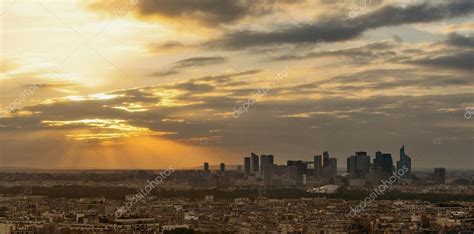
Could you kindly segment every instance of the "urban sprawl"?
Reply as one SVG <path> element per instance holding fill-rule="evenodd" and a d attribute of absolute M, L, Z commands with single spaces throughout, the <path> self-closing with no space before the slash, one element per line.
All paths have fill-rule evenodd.
<path fill-rule="evenodd" d="M 227 165 L 223 163 L 214 167 L 205 161 L 202 168 L 184 170 L 171 167 L 166 170 L 0 170 L 0 234 L 67 233 L 189 233 L 212 232 L 247 233 L 265 232 L 278 233 L 474 233 L 474 171 L 439 168 L 428 170 L 412 170 L 411 158 L 401 146 L 398 159 L 395 163 L 391 154 L 377 151 L 373 160 L 367 152 L 356 152 L 347 158 L 345 171 L 338 169 L 338 161 L 327 152 L 314 156 L 311 161 L 291 160 L 284 165 L 276 165 L 274 155 L 259 155 L 252 153 L 243 159 L 243 165 Z"/>

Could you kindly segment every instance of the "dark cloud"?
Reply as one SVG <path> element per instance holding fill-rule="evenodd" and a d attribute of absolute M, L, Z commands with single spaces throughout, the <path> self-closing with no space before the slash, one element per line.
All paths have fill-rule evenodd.
<path fill-rule="evenodd" d="M 249 75 L 257 74 L 263 71 L 259 70 L 249 70 L 247 71 L 240 72 L 236 73 L 233 73 L 221 75 L 206 76 L 198 78 L 191 79 L 191 81 L 202 81 L 207 82 L 222 83 L 226 83 L 232 81 L 232 78 Z"/>
<path fill-rule="evenodd" d="M 457 69 L 470 71 L 474 71 L 474 51 L 461 52 L 445 55 L 443 55 L 431 58 L 427 58 L 409 61 L 408 63 L 412 63 L 431 67 L 440 68 Z"/>
<path fill-rule="evenodd" d="M 191 92 L 197 93 L 204 92 L 209 92 L 214 90 L 214 86 L 213 86 L 206 84 L 198 84 L 191 82 L 183 82 L 185 83 L 180 83 L 175 86 L 176 88 Z"/>
<path fill-rule="evenodd" d="M 281 4 L 289 4 L 301 2 L 300 0 L 141 0 L 131 6 L 124 10 L 132 9 L 137 17 L 142 18 L 151 18 L 156 17 L 183 20 L 188 20 L 208 26 L 215 26 L 223 24 L 229 24 L 249 16 L 257 17 L 271 13 L 275 7 Z M 112 1 L 93 1 L 86 4 L 90 9 L 105 12 L 111 12 L 119 10 L 127 6 L 127 1 L 116 0 Z"/>
<path fill-rule="evenodd" d="M 214 57 L 194 57 L 178 61 L 174 63 L 173 64 L 173 68 L 184 68 L 198 66 L 204 66 L 214 64 L 218 64 L 223 63 L 227 61 L 227 58 L 218 56 Z"/>
<path fill-rule="evenodd" d="M 185 68 L 191 67 L 204 66 L 225 63 L 228 59 L 225 57 L 216 56 L 213 56 L 209 57 L 194 57 L 182 60 L 180 60 L 171 64 L 171 68 L 162 71 L 156 72 L 151 74 L 151 76 L 156 76 L 158 77 L 163 76 L 167 76 L 176 74 L 180 73 L 181 70 Z"/>
<path fill-rule="evenodd" d="M 209 42 L 207 46 L 214 47 L 218 47 L 230 49 L 239 49 L 257 46 L 266 46 L 282 44 L 316 43 L 321 42 L 333 42 L 349 40 L 359 36 L 367 30 L 388 26 L 393 26 L 414 23 L 423 23 L 461 16 L 465 16 L 474 12 L 474 2 L 470 0 L 458 0 L 440 4 L 430 4 L 428 1 L 422 4 L 416 5 L 410 5 L 404 8 L 387 5 L 366 14 L 350 19 L 343 19 L 343 16 L 334 16 L 330 18 L 322 19 L 315 23 L 284 27 L 275 31 L 253 31 L 247 30 L 236 32 L 231 32 L 214 41 Z"/>
<path fill-rule="evenodd" d="M 156 77 L 161 77 L 165 76 L 174 75 L 179 73 L 179 71 L 175 70 L 163 70 L 165 71 L 155 72 L 150 75 Z"/>
<path fill-rule="evenodd" d="M 48 82 L 46 83 L 42 83 L 38 84 L 38 87 L 49 88 L 59 88 L 80 86 L 76 83 L 70 82 Z M 31 84 L 26 84 L 22 86 L 22 87 L 26 88 L 31 86 Z"/>
<path fill-rule="evenodd" d="M 474 48 L 474 35 L 466 36 L 455 33 L 452 33 L 448 35 L 448 38 L 446 42 L 449 45 L 461 47 Z"/>
<path fill-rule="evenodd" d="M 306 53 L 302 55 L 287 55 L 279 56 L 272 59 L 277 61 L 286 60 L 304 59 L 321 57 L 332 56 L 348 57 L 359 63 L 363 62 L 367 63 L 380 58 L 390 58 L 396 55 L 396 52 L 391 50 L 397 48 L 398 44 L 391 41 L 385 41 L 381 42 L 374 42 L 360 47 L 343 49 L 312 52 Z"/>

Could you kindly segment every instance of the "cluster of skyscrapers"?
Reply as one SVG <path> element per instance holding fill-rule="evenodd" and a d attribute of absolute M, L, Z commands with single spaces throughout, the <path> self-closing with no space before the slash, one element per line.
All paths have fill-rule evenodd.
<path fill-rule="evenodd" d="M 243 165 L 237 166 L 237 171 L 242 174 L 244 179 L 255 182 L 255 184 L 262 183 L 266 186 L 306 185 L 309 178 L 309 183 L 319 183 L 317 184 L 331 183 L 338 184 L 340 179 L 349 179 L 348 184 L 351 184 L 363 186 L 368 182 L 372 184 L 378 184 L 382 180 L 391 177 L 395 172 L 400 171 L 404 172 L 398 178 L 401 183 L 411 183 L 411 177 L 412 166 L 410 156 L 406 154 L 404 145 L 400 149 L 400 159 L 394 164 L 391 153 L 384 153 L 380 151 L 375 152 L 375 156 L 372 162 L 370 155 L 363 151 L 356 152 L 347 158 L 347 174 L 342 176 L 337 176 L 337 158 L 331 158 L 327 151 L 323 152 L 322 155 L 315 155 L 313 161 L 293 160 L 288 160 L 286 165 L 279 165 L 275 164 L 273 155 L 258 155 L 252 152 L 249 157 L 244 157 Z M 444 183 L 445 173 L 444 168 L 436 168 L 433 175 L 438 183 Z M 220 166 L 219 175 L 225 175 L 225 164 L 221 162 Z M 209 165 L 206 161 L 204 165 L 204 171 L 210 175 Z"/>
<path fill-rule="evenodd" d="M 263 155 L 259 156 L 255 153 L 251 153 L 250 157 L 244 157 L 244 174 L 246 178 L 258 175 L 263 175 L 263 181 L 265 186 L 272 186 L 277 184 L 294 182 L 297 185 L 302 185 L 306 184 L 306 177 L 310 176 L 321 179 L 325 178 L 331 181 L 337 174 L 337 158 L 330 158 L 330 157 L 328 152 L 324 152 L 323 155 L 314 156 L 314 161 L 291 160 L 287 161 L 287 166 L 274 164 L 274 155 Z"/>
<path fill-rule="evenodd" d="M 370 157 L 367 153 L 362 151 L 358 152 L 351 156 L 347 158 L 347 171 L 352 179 L 363 179 L 375 182 L 385 179 L 393 175 L 395 168 L 397 171 L 401 169 L 406 171 L 401 177 L 408 180 L 411 176 L 411 159 L 405 152 L 405 148 L 403 145 L 400 150 L 400 160 L 396 164 L 396 169 L 393 165 L 392 155 L 388 153 L 383 153 L 380 151 L 376 151 L 374 160 L 372 164 L 370 161 Z"/>

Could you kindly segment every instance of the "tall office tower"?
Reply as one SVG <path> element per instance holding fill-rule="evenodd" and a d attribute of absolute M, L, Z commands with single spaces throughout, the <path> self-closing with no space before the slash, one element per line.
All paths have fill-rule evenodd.
<path fill-rule="evenodd" d="M 330 169 L 329 160 L 329 153 L 326 151 L 324 151 L 323 154 L 323 169 L 322 171 L 323 177 L 327 177 L 328 175 L 329 169 L 330 171 L 329 167 Z"/>
<path fill-rule="evenodd" d="M 259 172 L 259 156 L 255 154 L 252 151 L 251 156 L 251 163 L 250 161 L 251 168 L 251 172 Z"/>
<path fill-rule="evenodd" d="M 434 171 L 434 179 L 435 179 L 437 183 L 441 184 L 445 184 L 446 174 L 446 169 L 444 168 L 435 168 Z"/>
<path fill-rule="evenodd" d="M 222 163 L 220 165 L 220 172 L 225 172 L 225 165 L 226 164 Z"/>
<path fill-rule="evenodd" d="M 337 158 L 330 158 L 329 165 L 330 165 L 329 168 L 330 168 L 329 171 L 329 176 L 330 178 L 334 178 L 337 174 Z"/>
<path fill-rule="evenodd" d="M 273 174 L 273 165 L 271 164 L 266 164 L 268 165 L 264 165 L 263 170 L 263 177 L 264 185 L 265 187 L 272 186 Z"/>
<path fill-rule="evenodd" d="M 322 175 L 322 157 L 321 155 L 318 155 L 314 156 L 314 176 L 319 177 L 323 176 Z"/>
<path fill-rule="evenodd" d="M 298 170 L 296 166 L 287 166 L 288 174 L 288 179 L 291 180 L 292 180 L 296 181 L 298 172 Z"/>
<path fill-rule="evenodd" d="M 400 149 L 400 159 L 397 163 L 397 171 L 400 170 L 404 170 L 403 168 L 404 166 L 408 168 L 408 171 L 403 174 L 402 178 L 410 178 L 411 176 L 411 159 L 406 153 L 405 155 L 405 151 L 404 144 Z"/>
<path fill-rule="evenodd" d="M 269 162 L 271 165 L 274 165 L 274 156 L 272 155 L 267 155 Z"/>
<path fill-rule="evenodd" d="M 298 175 L 299 174 L 307 174 L 307 169 L 308 165 L 307 163 L 300 160 L 296 161 L 289 160 L 288 162 L 287 160 L 287 166 L 296 166 Z"/>
<path fill-rule="evenodd" d="M 369 173 L 370 169 L 370 156 L 368 156 L 366 152 L 357 152 L 353 155 L 347 158 L 347 171 L 353 179 L 354 178 L 366 178 Z"/>
<path fill-rule="evenodd" d="M 244 157 L 244 170 L 245 176 L 249 176 L 251 172 L 251 158 L 249 157 Z"/>
<path fill-rule="evenodd" d="M 209 164 L 210 163 L 206 162 L 204 164 L 204 171 L 205 173 L 209 173 Z"/>
<path fill-rule="evenodd" d="M 263 172 L 263 167 L 266 165 L 273 165 L 274 163 L 274 156 L 272 155 L 261 155 L 260 158 L 260 171 Z"/>
<path fill-rule="evenodd" d="M 392 154 L 384 153 L 377 151 L 376 156 L 374 160 L 374 166 L 377 180 L 378 179 L 385 179 L 393 175 L 393 161 L 391 155 Z"/>

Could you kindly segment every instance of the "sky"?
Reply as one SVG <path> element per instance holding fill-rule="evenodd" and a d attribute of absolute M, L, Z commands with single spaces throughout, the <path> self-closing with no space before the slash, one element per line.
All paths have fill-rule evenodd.
<path fill-rule="evenodd" d="M 399 159 L 399 148 L 404 144 L 414 168 L 450 167 L 474 169 L 474 78 L 474 0 L 431 1 L 415 0 L 84 0 L 0 0 L 0 53 L 0 167 L 67 168 L 162 168 L 170 166 L 181 168 L 201 165 L 205 161 L 211 163 L 243 164 L 243 158 L 251 153 L 275 155 L 276 163 L 285 164 L 286 160 L 309 160 L 326 150 L 339 161 L 337 166 L 344 169 L 347 157 L 357 151 L 367 151 L 373 160 L 376 150 L 391 153 L 394 161 Z"/>

